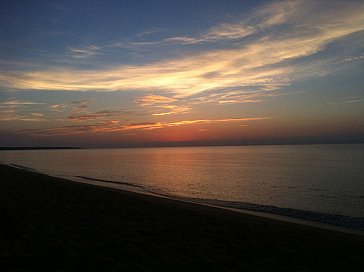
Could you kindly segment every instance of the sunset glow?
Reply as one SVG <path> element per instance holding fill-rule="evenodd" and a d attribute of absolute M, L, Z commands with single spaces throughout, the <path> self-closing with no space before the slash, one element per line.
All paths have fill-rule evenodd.
<path fill-rule="evenodd" d="M 91 5 L 87 2 L 29 1 L 21 6 L 10 1 L 2 1 L 1 6 L 0 101 L 0 145 L 61 145 L 84 146 L 124 146 L 146 143 L 191 141 L 222 141 L 229 143 L 283 142 L 286 138 L 317 139 L 325 137 L 332 141 L 343 138 L 354 141 L 364 136 L 363 77 L 364 5 L 362 1 L 228 1 L 194 1 L 190 6 L 181 1 L 132 1 L 127 4 L 123 1 L 95 2 Z"/>

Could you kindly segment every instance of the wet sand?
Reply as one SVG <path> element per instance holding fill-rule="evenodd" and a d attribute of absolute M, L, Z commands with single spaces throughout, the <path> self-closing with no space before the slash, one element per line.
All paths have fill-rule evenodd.
<path fill-rule="evenodd" d="M 170 199 L 78 183 L 0 164 L 0 266 L 2 271 L 121 271 L 221 271 L 360 271 L 364 265 L 364 237 L 360 236 L 269 219 L 222 209 L 194 204 Z"/>

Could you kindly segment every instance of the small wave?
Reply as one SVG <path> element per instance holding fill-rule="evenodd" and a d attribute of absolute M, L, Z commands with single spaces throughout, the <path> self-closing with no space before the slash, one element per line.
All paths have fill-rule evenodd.
<path fill-rule="evenodd" d="M 337 197 L 329 195 L 326 195 L 320 194 L 319 197 L 330 198 L 337 198 Z"/>
<path fill-rule="evenodd" d="M 309 211 L 289 208 L 284 208 L 271 205 L 261 205 L 249 203 L 229 201 L 219 200 L 204 199 L 192 198 L 183 198 L 183 200 L 191 201 L 211 205 L 244 210 L 274 214 L 279 215 L 316 222 L 357 230 L 364 231 L 364 218 L 361 218 L 348 216 L 333 214 L 329 214 L 318 212 Z"/>
<path fill-rule="evenodd" d="M 18 168 L 30 171 L 37 171 L 33 168 L 32 168 L 16 164 L 10 164 L 10 165 L 15 167 Z"/>
<path fill-rule="evenodd" d="M 82 176 L 75 176 L 75 177 L 87 180 L 96 181 L 106 183 L 115 184 L 131 186 L 133 187 L 144 188 L 143 186 L 136 184 L 127 182 L 115 181 L 100 179 L 88 177 Z"/>
<path fill-rule="evenodd" d="M 315 191 L 313 192 L 320 191 L 325 191 L 327 190 L 316 188 L 312 188 L 311 191 Z"/>

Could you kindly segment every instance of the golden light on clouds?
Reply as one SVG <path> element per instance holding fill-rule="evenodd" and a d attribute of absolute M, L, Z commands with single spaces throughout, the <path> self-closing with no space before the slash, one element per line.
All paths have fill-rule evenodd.
<path fill-rule="evenodd" d="M 179 121 L 173 122 L 150 122 L 134 123 L 122 125 L 119 125 L 119 122 L 113 120 L 104 122 L 98 124 L 90 125 L 68 126 L 53 128 L 40 129 L 32 130 L 24 130 L 23 133 L 28 133 L 35 136 L 49 136 L 72 135 L 88 133 L 107 133 L 128 131 L 141 130 L 147 131 L 152 130 L 191 125 L 202 124 L 209 125 L 207 124 L 228 123 L 236 123 L 240 125 L 246 122 L 261 121 L 271 119 L 271 117 L 247 117 L 245 118 L 212 119 L 186 120 Z M 206 131 L 207 129 L 202 130 Z"/>
<path fill-rule="evenodd" d="M 258 85 L 272 88 L 289 84 L 291 79 L 299 73 L 298 77 L 303 77 L 308 73 L 320 73 L 320 67 L 302 67 L 285 63 L 286 61 L 312 55 L 323 49 L 332 40 L 364 29 L 364 13 L 352 8 L 324 11 L 320 13 L 312 21 L 304 17 L 308 9 L 303 2 L 299 1 L 294 3 L 286 2 L 279 4 L 272 4 L 258 11 L 253 15 L 262 17 L 261 23 L 255 26 L 248 25 L 247 21 L 232 25 L 225 24 L 212 28 L 208 33 L 204 35 L 205 39 L 230 39 L 251 34 L 284 22 L 298 24 L 302 30 L 301 36 L 292 33 L 278 37 L 272 36 L 266 36 L 232 48 L 211 50 L 167 60 L 158 61 L 154 63 L 137 65 L 125 65 L 95 70 L 56 68 L 44 70 L 21 72 L 1 73 L 0 79 L 7 87 L 15 89 L 94 91 L 110 91 L 151 90 L 172 92 L 177 97 L 184 97 L 210 90 Z M 93 45 L 92 51 L 103 49 Z"/>
<path fill-rule="evenodd" d="M 175 102 L 176 100 L 177 99 L 166 97 L 165 96 L 150 94 L 152 95 L 146 95 L 142 97 L 137 98 L 135 101 L 137 103 L 141 105 L 142 106 L 146 106 L 158 104 L 162 103 L 166 103 Z"/>
<path fill-rule="evenodd" d="M 147 26 L 136 25 L 127 33 L 117 32 L 111 22 L 108 35 L 87 36 L 80 27 L 80 37 L 76 41 L 72 34 L 40 40 L 30 37 L 28 42 L 35 47 L 24 49 L 25 37 L 20 34 L 16 44 L 12 44 L 10 27 L 8 41 L 4 46 L 6 59 L 0 59 L 0 141 L 1 130 L 19 133 L 28 137 L 60 136 L 77 135 L 84 138 L 98 136 L 117 141 L 134 141 L 173 139 L 237 139 L 245 137 L 267 137 L 305 135 L 306 131 L 299 127 L 308 127 L 307 131 L 316 131 L 315 126 L 325 127 L 329 122 L 334 129 L 340 121 L 343 128 L 351 126 L 347 131 L 357 131 L 358 115 L 363 116 L 359 106 L 363 102 L 361 72 L 363 58 L 364 6 L 361 1 L 268 1 L 238 5 L 234 12 L 227 6 L 215 12 L 219 15 L 213 23 L 209 22 L 199 25 L 193 20 L 179 28 L 164 17 L 165 26 L 155 27 L 156 20 L 149 21 Z M 198 20 L 204 20 L 206 14 L 198 13 Z M 354 106 L 346 112 L 340 107 Z M 11 25 L 19 25 L 15 20 L 7 22 Z M 185 15 L 178 20 L 186 20 Z"/>

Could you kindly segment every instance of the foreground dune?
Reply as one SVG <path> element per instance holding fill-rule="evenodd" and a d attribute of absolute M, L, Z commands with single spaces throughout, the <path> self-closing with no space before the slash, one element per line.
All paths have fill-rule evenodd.
<path fill-rule="evenodd" d="M 179 201 L 73 182 L 7 166 L 0 164 L 0 266 L 2 271 L 122 271 L 221 271 L 360 271 L 364 265 L 364 237 L 263 218 Z"/>

